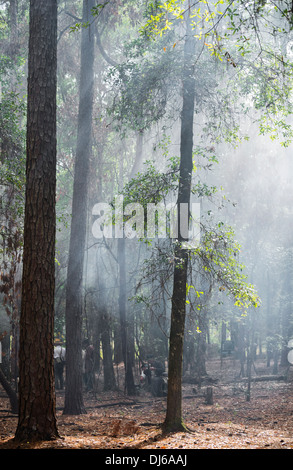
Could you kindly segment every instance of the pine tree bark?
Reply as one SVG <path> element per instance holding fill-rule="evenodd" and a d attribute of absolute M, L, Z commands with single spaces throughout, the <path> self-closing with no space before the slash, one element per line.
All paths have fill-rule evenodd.
<path fill-rule="evenodd" d="M 20 322 L 19 363 L 19 416 L 15 439 L 19 441 L 46 440 L 59 437 L 56 423 L 53 358 L 55 265 L 55 226 L 56 162 L 56 98 L 57 38 L 57 0 L 30 0 L 30 22 L 28 76 L 27 141 L 26 184 L 22 292 L 22 300 Z"/>
<path fill-rule="evenodd" d="M 81 45 L 80 86 L 77 143 L 75 163 L 70 241 L 66 293 L 66 384 L 64 414 L 77 415 L 85 412 L 82 389 L 82 330 L 83 300 L 82 289 L 84 258 L 86 240 L 88 181 L 92 139 L 92 118 L 94 74 L 94 28 L 91 24 L 88 28 L 82 28 Z M 83 23 L 91 22 L 91 10 L 94 5 L 94 0 L 83 0 Z"/>
<path fill-rule="evenodd" d="M 193 66 L 195 50 L 195 39 L 192 33 L 190 18 L 187 18 L 187 29 L 184 50 L 183 93 L 183 99 L 181 119 L 180 164 L 180 168 L 178 198 L 178 238 L 175 250 L 175 262 L 171 314 L 170 341 L 168 371 L 168 389 L 166 418 L 163 427 L 166 431 L 179 431 L 185 429 L 182 418 L 182 382 L 183 348 L 186 307 L 186 290 L 188 259 L 188 251 L 181 243 L 185 240 L 180 233 L 180 221 L 181 217 L 180 206 L 181 203 L 190 203 L 192 167 L 193 131 L 193 125 L 195 94 L 195 82 L 193 74 Z"/>

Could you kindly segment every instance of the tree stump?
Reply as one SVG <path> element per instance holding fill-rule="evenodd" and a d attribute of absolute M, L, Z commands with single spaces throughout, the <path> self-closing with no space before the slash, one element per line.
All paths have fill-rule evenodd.
<path fill-rule="evenodd" d="M 213 403 L 213 388 L 212 386 L 208 386 L 206 390 L 206 404 L 208 405 L 212 405 Z"/>

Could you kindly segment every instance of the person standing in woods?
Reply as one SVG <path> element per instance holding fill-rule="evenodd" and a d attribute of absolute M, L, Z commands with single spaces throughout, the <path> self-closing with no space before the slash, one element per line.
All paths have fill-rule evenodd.
<path fill-rule="evenodd" d="M 56 421 L 53 353 L 54 343 L 54 304 L 55 282 L 55 247 L 56 225 L 55 203 L 56 193 L 56 104 L 57 60 L 57 0 L 30 0 L 29 39 L 28 74 L 26 170 L 26 184 L 22 286 L 22 296 L 20 322 L 19 355 L 19 410 L 18 423 L 15 435 L 15 441 L 38 441 L 56 439 L 59 435 Z"/>
<path fill-rule="evenodd" d="M 56 342 L 55 340 L 54 355 L 54 359 L 55 381 L 55 385 L 57 389 L 61 389 L 62 390 L 64 386 L 64 371 L 66 355 L 66 351 L 61 342 L 57 340 Z"/>

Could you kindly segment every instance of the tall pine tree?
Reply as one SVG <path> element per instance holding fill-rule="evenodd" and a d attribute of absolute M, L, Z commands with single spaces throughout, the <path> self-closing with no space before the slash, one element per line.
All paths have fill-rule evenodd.
<path fill-rule="evenodd" d="M 58 437 L 55 410 L 54 372 L 53 363 L 55 267 L 55 234 L 56 228 L 55 205 L 56 183 L 56 80 L 57 58 L 57 0 L 30 0 L 30 20 L 28 78 L 26 185 L 22 290 L 22 301 L 20 323 L 19 364 L 19 417 L 15 440 L 46 440 Z"/>

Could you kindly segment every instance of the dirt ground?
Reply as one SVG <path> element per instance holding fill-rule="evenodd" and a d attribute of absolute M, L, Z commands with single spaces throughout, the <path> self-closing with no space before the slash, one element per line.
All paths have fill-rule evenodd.
<path fill-rule="evenodd" d="M 183 409 L 184 421 L 193 432 L 162 435 L 160 425 L 165 418 L 166 406 L 166 398 L 154 398 L 147 392 L 142 392 L 139 396 L 127 397 L 123 391 L 115 392 L 102 392 L 102 380 L 99 378 L 97 393 L 87 392 L 84 396 L 87 413 L 79 416 L 64 416 L 62 412 L 64 401 L 64 391 L 57 391 L 57 413 L 58 427 L 61 438 L 54 441 L 38 443 L 27 443 L 17 446 L 13 440 L 17 422 L 17 416 L 11 414 L 4 390 L 0 388 L 0 449 L 134 449 L 288 449 L 293 449 L 293 370 L 290 369 L 286 380 L 276 380 L 254 381 L 251 385 L 251 401 L 246 400 L 246 383 L 235 379 L 239 372 L 239 363 L 230 359 L 225 359 L 221 367 L 220 360 L 213 360 L 207 364 L 208 375 L 213 379 L 213 404 L 207 406 L 205 396 L 207 384 L 202 384 L 200 390 L 195 384 L 183 383 Z M 254 376 L 270 375 L 272 371 L 257 362 Z M 285 372 L 280 370 L 279 375 Z"/>

